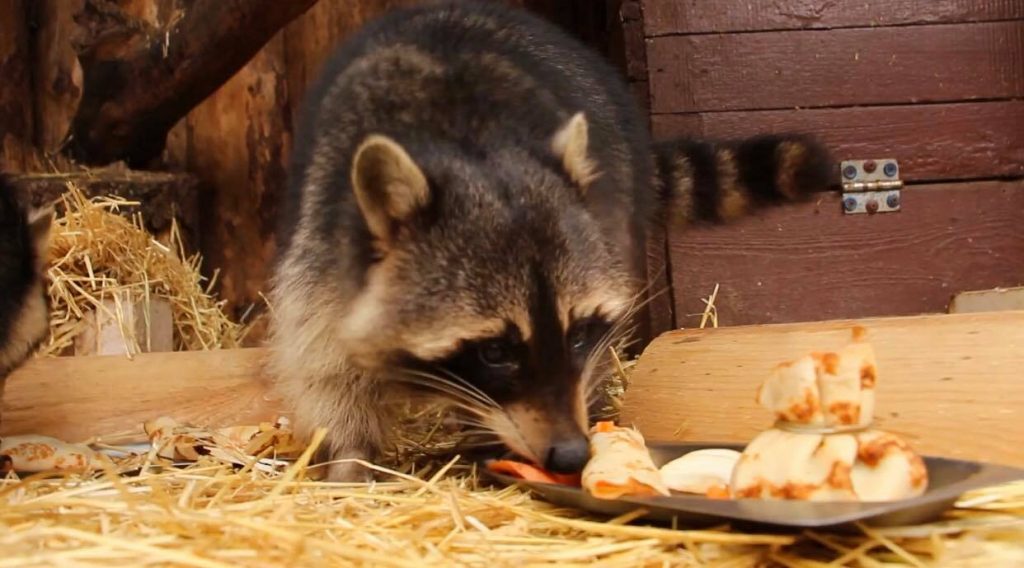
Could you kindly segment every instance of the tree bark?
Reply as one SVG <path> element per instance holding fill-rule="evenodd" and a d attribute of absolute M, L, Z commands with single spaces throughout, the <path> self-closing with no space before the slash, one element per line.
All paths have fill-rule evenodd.
<path fill-rule="evenodd" d="M 33 133 L 32 106 L 32 90 L 29 45 L 29 35 L 27 14 L 28 2 L 21 0 L 0 2 L 0 170 L 23 171 L 28 165 Z"/>
<path fill-rule="evenodd" d="M 163 151 L 168 131 L 193 108 L 210 95 L 247 63 L 278 30 L 311 7 L 317 0 L 196 0 L 165 31 L 127 15 L 109 0 L 87 0 L 83 10 L 76 19 L 83 33 L 76 46 L 83 70 L 83 95 L 72 124 L 68 153 L 78 161 L 92 165 L 124 160 L 132 167 L 143 167 Z"/>

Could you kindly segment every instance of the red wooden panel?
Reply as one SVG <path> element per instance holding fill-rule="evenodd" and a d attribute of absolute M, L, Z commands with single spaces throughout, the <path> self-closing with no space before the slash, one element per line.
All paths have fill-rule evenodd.
<path fill-rule="evenodd" d="M 648 327 L 643 330 L 645 339 L 652 339 L 658 335 L 675 327 L 675 321 L 673 311 L 674 304 L 672 290 L 670 282 L 671 270 L 667 254 L 667 230 L 663 225 L 651 230 L 646 249 L 646 266 L 648 281 L 648 303 L 646 321 Z"/>
<path fill-rule="evenodd" d="M 704 307 L 699 300 L 720 283 L 717 305 L 721 325 L 732 325 L 822 320 L 839 318 L 914 314 L 944 311 L 952 295 L 965 290 L 1024 284 L 1024 181 L 916 186 L 903 191 L 903 211 L 891 214 L 843 216 L 838 193 L 824 194 L 819 202 L 767 210 L 763 214 L 726 227 L 671 228 L 669 249 L 678 325 L 693 328 L 699 320 L 685 314 L 699 314 Z"/>
<path fill-rule="evenodd" d="M 647 51 L 653 113 L 836 106 L 1010 98 L 1024 96 L 1024 20 L 1009 22 L 863 29 L 770 32 L 666 37 L 650 40 Z"/>
<path fill-rule="evenodd" d="M 652 116 L 652 127 L 656 138 L 664 138 L 683 135 L 722 138 L 744 137 L 766 132 L 814 132 L 829 146 L 837 160 L 846 159 L 893 157 L 901 162 L 901 178 L 910 181 L 987 178 L 1024 176 L 1024 101 L 999 101 L 995 102 L 772 111 L 748 111 Z"/>
<path fill-rule="evenodd" d="M 672 34 L 819 28 L 863 27 L 1004 20 L 1024 17 L 1024 3 L 1019 0 L 862 0 L 853 1 L 811 0 L 644 0 L 645 29 L 648 36 Z"/>

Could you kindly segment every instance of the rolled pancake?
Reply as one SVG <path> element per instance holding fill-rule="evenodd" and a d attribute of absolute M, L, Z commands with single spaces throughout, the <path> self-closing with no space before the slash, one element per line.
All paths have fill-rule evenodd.
<path fill-rule="evenodd" d="M 634 429 L 618 427 L 610 422 L 598 422 L 592 430 L 590 443 L 591 457 L 583 471 L 581 481 L 582 487 L 595 497 L 603 499 L 615 499 L 625 496 L 660 495 L 668 496 L 670 492 L 663 482 L 659 471 L 653 462 L 647 449 L 642 435 Z"/>

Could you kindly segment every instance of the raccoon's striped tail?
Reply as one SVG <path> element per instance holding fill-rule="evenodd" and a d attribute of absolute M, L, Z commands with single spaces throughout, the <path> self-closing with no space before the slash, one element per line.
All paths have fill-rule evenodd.
<path fill-rule="evenodd" d="M 766 135 L 739 141 L 719 142 L 685 139 L 670 140 L 655 145 L 658 181 L 660 185 L 662 201 L 674 215 L 683 216 L 687 221 L 725 222 L 741 217 L 761 207 L 801 200 L 815 192 L 826 190 L 831 182 L 832 165 L 830 157 L 824 146 L 811 137 L 802 135 Z"/>

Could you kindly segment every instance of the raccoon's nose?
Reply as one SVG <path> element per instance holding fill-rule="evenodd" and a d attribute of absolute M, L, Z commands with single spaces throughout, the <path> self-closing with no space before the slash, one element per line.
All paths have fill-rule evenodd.
<path fill-rule="evenodd" d="M 557 473 L 577 473 L 581 471 L 589 459 L 589 446 L 587 438 L 583 436 L 579 436 L 570 439 L 559 441 L 553 444 L 547 454 L 545 465 L 545 469 Z"/>

